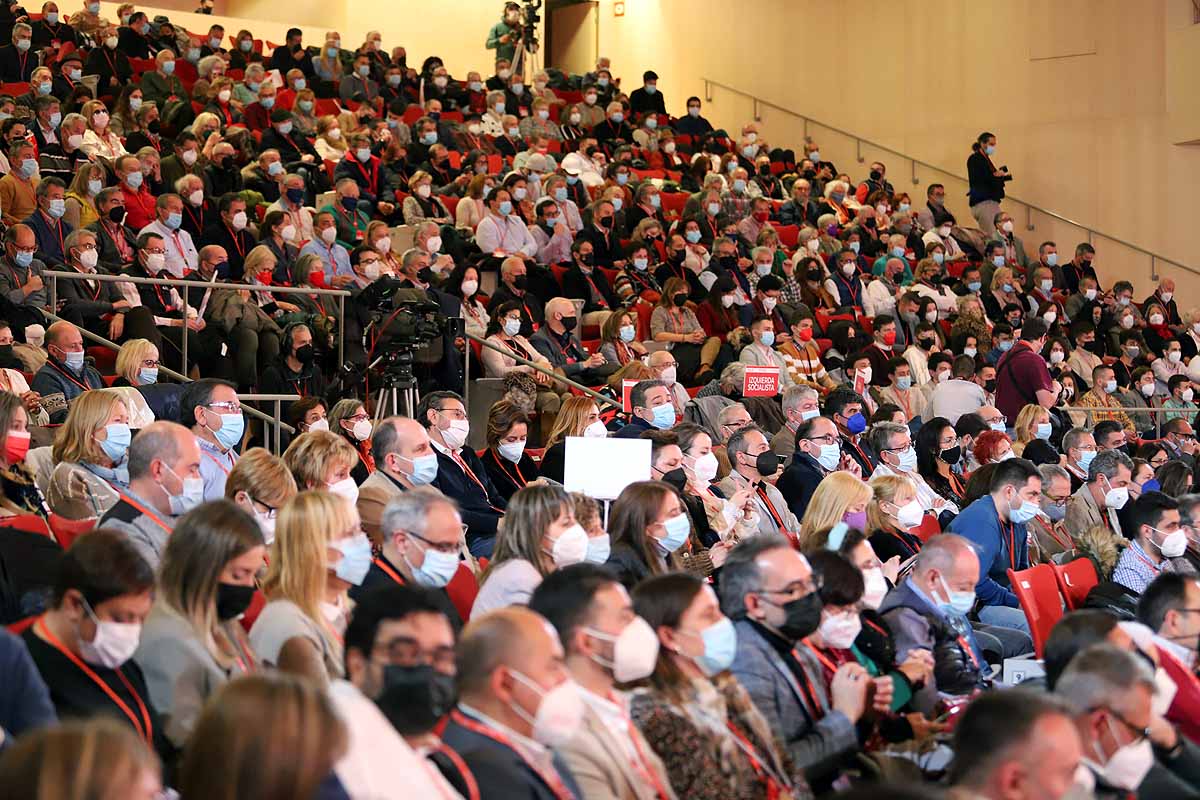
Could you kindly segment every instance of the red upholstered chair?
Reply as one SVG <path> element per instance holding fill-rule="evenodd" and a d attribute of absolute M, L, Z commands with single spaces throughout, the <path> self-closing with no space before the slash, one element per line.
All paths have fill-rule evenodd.
<path fill-rule="evenodd" d="M 77 538 L 95 529 L 97 521 L 95 517 L 78 520 L 69 519 L 51 511 L 49 518 L 49 524 L 55 539 L 64 549 L 68 549 Z"/>
<path fill-rule="evenodd" d="M 1069 610 L 1082 608 L 1088 594 L 1098 583 L 1099 579 L 1093 562 L 1087 558 L 1078 558 L 1065 565 L 1051 564 L 1059 590 Z"/>
<path fill-rule="evenodd" d="M 470 619 L 470 613 L 479 590 L 477 579 L 465 563 L 460 563 L 458 569 L 446 588 L 447 594 L 464 622 Z M 481 570 L 483 566 L 482 559 L 480 559 Z"/>
<path fill-rule="evenodd" d="M 1063 615 L 1063 603 L 1055 579 L 1053 570 L 1046 564 L 1040 564 L 1028 569 L 1017 572 L 1010 569 L 1007 572 L 1012 590 L 1016 595 L 1025 614 L 1032 636 L 1037 658 L 1042 658 L 1045 644 L 1052 628 Z"/>

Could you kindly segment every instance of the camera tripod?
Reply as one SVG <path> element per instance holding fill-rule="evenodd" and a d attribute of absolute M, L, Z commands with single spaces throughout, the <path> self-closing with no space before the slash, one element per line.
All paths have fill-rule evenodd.
<path fill-rule="evenodd" d="M 391 360 L 381 372 L 381 385 L 375 394 L 375 405 L 374 422 L 377 426 L 382 420 L 390 416 L 400 416 L 413 417 L 420 400 L 418 385 L 412 369 L 413 363 L 413 353 L 401 351 L 390 356 Z M 380 356 L 370 365 L 369 369 L 376 367 L 389 356 Z"/>

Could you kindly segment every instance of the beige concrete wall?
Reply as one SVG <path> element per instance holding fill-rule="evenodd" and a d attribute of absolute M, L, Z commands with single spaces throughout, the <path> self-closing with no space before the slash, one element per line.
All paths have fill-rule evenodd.
<path fill-rule="evenodd" d="M 850 131 L 941 168 L 963 175 L 971 141 L 983 129 L 998 134 L 998 158 L 1014 173 L 1011 194 L 1200 269 L 1200 255 L 1194 246 L 1194 187 L 1200 184 L 1200 149 L 1177 145 L 1169 132 L 1165 51 L 1170 37 L 1188 35 L 1194 44 L 1190 0 L 1023 0 L 988 5 L 966 0 L 923 0 L 917 4 L 869 0 L 851 4 L 829 0 L 629 0 L 623 18 L 612 15 L 612 0 L 601 0 L 599 46 L 632 91 L 642 70 L 654 68 L 672 113 L 683 113 L 686 95 L 703 95 L 702 77 L 717 80 Z M 1108 281 L 1127 276 L 1143 287 L 1149 284 L 1149 260 L 1098 239 L 1100 271 Z M 751 117 L 750 101 L 716 89 L 705 113 L 719 126 L 734 128 Z M 857 176 L 855 143 L 814 127 L 823 154 Z M 1083 238 L 1076 230 L 1034 214 L 1035 230 L 1022 232 L 1029 246 L 1049 237 L 1069 247 Z M 784 114 L 765 111 L 765 134 L 772 143 L 799 143 L 804 127 Z M 888 155 L 893 182 L 913 189 L 906 162 Z M 932 179 L 945 181 L 964 213 L 963 191 L 929 170 L 919 172 L 921 188 Z M 1184 295 L 1200 300 L 1200 275 L 1181 275 Z M 1199 71 L 1177 92 L 1195 103 Z"/>

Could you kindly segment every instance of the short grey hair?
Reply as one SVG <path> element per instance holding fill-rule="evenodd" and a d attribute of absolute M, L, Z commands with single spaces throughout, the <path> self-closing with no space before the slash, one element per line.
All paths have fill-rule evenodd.
<path fill-rule="evenodd" d="M 873 425 L 868 436 L 870 446 L 877 456 L 885 450 L 890 449 L 892 436 L 910 434 L 908 426 L 889 421 L 881 421 Z"/>
<path fill-rule="evenodd" d="M 952 571 L 956 557 L 963 549 L 975 552 L 970 540 L 956 534 L 945 533 L 933 536 L 924 544 L 916 557 L 913 573 L 917 575 L 927 574 L 929 570 L 935 569 L 944 574 Z"/>
<path fill-rule="evenodd" d="M 772 550 L 791 547 L 786 538 L 777 534 L 763 534 L 751 536 L 740 541 L 729 553 L 723 567 L 719 588 L 721 610 L 728 617 L 735 620 L 746 616 L 745 594 L 763 590 L 763 574 L 756 561 L 760 555 Z"/>
<path fill-rule="evenodd" d="M 782 407 L 784 412 L 798 409 L 801 403 L 808 399 L 819 399 L 819 393 L 812 387 L 808 385 L 793 385 L 785 389 L 782 396 Z"/>
<path fill-rule="evenodd" d="M 1132 471 L 1133 467 L 1133 461 L 1121 451 L 1113 450 L 1107 450 L 1098 453 L 1090 463 L 1088 471 L 1088 482 L 1095 482 L 1101 474 L 1109 481 L 1116 476 L 1121 465 Z"/>
<path fill-rule="evenodd" d="M 1130 691 L 1140 685 L 1155 690 L 1154 674 L 1140 660 L 1128 652 L 1108 643 L 1099 643 L 1086 648 L 1072 658 L 1058 680 L 1054 690 L 1076 715 L 1086 714 L 1100 707 L 1123 706 L 1117 710 L 1119 714 L 1127 704 L 1121 698 L 1128 698 Z"/>
<path fill-rule="evenodd" d="M 131 479 L 139 478 L 148 474 L 151 463 L 157 459 L 173 465 L 180 457 L 179 439 L 181 431 L 189 437 L 192 435 L 188 429 L 177 423 L 159 420 L 145 427 L 134 438 L 128 449 L 128 471 Z"/>
<path fill-rule="evenodd" d="M 727 425 L 731 415 L 738 410 L 749 412 L 742 403 L 734 402 L 722 408 L 718 413 L 717 419 L 718 425 L 723 426 Z"/>
<path fill-rule="evenodd" d="M 16 23 L 11 30 L 14 36 L 20 33 L 28 34 L 32 35 L 32 27 L 26 23 Z"/>
<path fill-rule="evenodd" d="M 1062 448 L 1065 455 L 1066 450 L 1078 448 L 1082 439 L 1086 436 L 1092 436 L 1091 431 L 1087 429 L 1078 427 L 1070 430 L 1064 435 L 1062 442 Z"/>
<path fill-rule="evenodd" d="M 1065 468 L 1057 464 L 1043 464 L 1038 467 L 1043 483 L 1043 490 L 1052 481 L 1056 479 L 1061 479 L 1070 480 L 1070 475 Z"/>
<path fill-rule="evenodd" d="M 739 392 L 744 384 L 745 376 L 745 364 L 740 361 L 735 361 L 730 363 L 722 370 L 719 380 L 719 385 L 723 391 L 727 391 L 735 389 Z"/>
<path fill-rule="evenodd" d="M 428 517 L 433 508 L 441 504 L 447 505 L 457 511 L 457 505 L 453 500 L 432 487 L 426 486 L 418 486 L 402 493 L 388 503 L 381 515 L 380 528 L 385 536 L 392 536 L 397 530 L 421 536 L 426 533 Z"/>
<path fill-rule="evenodd" d="M 767 438 L 763 430 L 755 424 L 750 424 L 738 430 L 731 434 L 726 444 L 726 451 L 731 465 L 736 465 L 736 454 L 748 452 L 748 446 L 747 438 L 751 433 L 756 432 Z"/>
<path fill-rule="evenodd" d="M 64 241 L 64 247 L 68 251 L 75 247 L 80 245 L 82 239 L 88 239 L 94 243 L 96 240 L 96 235 L 93 231 L 83 228 L 79 228 L 68 234 Z"/>
<path fill-rule="evenodd" d="M 419 257 L 426 255 L 421 249 L 413 247 L 405 251 L 401 259 L 401 263 L 402 269 L 408 269 Z"/>

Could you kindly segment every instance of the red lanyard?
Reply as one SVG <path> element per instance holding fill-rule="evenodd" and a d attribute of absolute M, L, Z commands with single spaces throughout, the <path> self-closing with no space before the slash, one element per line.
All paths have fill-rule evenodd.
<path fill-rule="evenodd" d="M 483 492 L 485 500 L 490 503 L 490 498 L 485 487 L 479 479 L 457 452 L 450 451 L 450 457 L 463 469 L 465 473 L 480 489 Z"/>
<path fill-rule="evenodd" d="M 1131 550 L 1136 558 L 1141 561 L 1157 576 L 1160 572 L 1160 568 L 1154 564 L 1147 558 L 1135 550 Z"/>
<path fill-rule="evenodd" d="M 149 518 L 161 527 L 165 531 L 169 534 L 174 530 L 164 522 L 158 515 L 135 500 L 130 495 L 116 491 L 122 500 Z"/>
<path fill-rule="evenodd" d="M 604 308 L 608 308 L 608 304 L 604 294 L 599 289 L 590 274 L 584 273 L 585 280 L 587 281 L 592 290 L 598 296 L 598 305 Z"/>
<path fill-rule="evenodd" d="M 767 782 L 767 800 L 774 800 L 780 796 L 782 790 L 786 785 L 770 766 L 766 764 L 764 760 L 759 757 L 755 748 L 749 740 L 737 727 L 732 721 L 726 720 L 727 727 L 734 738 L 735 742 L 747 757 L 756 773 Z"/>
<path fill-rule="evenodd" d="M 372 167 L 370 174 L 357 159 L 353 159 L 363 177 L 368 183 L 369 187 L 374 188 L 377 184 L 377 165 L 373 158 L 368 160 Z"/>
<path fill-rule="evenodd" d="M 184 208 L 192 219 L 197 231 L 201 232 L 204 230 L 203 221 L 203 203 L 200 207 L 200 213 L 199 218 L 192 209 L 189 204 L 185 204 Z"/>
<path fill-rule="evenodd" d="M 575 796 L 566 785 L 557 771 L 547 772 L 536 764 L 519 748 L 514 745 L 505 735 L 470 718 L 455 709 L 450 715 L 454 722 L 472 732 L 485 737 L 510 749 L 535 773 L 559 800 L 576 800 Z"/>
<path fill-rule="evenodd" d="M 238 252 L 239 256 L 244 259 L 245 255 L 245 248 L 239 238 L 238 233 L 231 228 L 226 223 L 227 230 L 229 230 L 235 248 Z"/>
<path fill-rule="evenodd" d="M 435 751 L 442 753 L 453 765 L 466 785 L 468 800 L 480 800 L 481 794 L 475 777 L 465 762 L 457 752 L 440 742 Z"/>
<path fill-rule="evenodd" d="M 70 374 L 70 372 L 61 368 L 51 360 L 51 361 L 46 362 L 58 371 L 65 377 L 84 391 L 90 391 L 91 387 L 80 381 Z"/>
<path fill-rule="evenodd" d="M 802 642 L 831 674 L 837 671 L 838 665 L 818 650 L 812 643 L 806 639 Z"/>
<path fill-rule="evenodd" d="M 202 448 L 201 451 L 202 455 L 210 460 L 219 467 L 227 477 L 230 473 L 230 469 L 227 469 L 221 460 Z M 237 458 L 235 453 L 233 454 L 230 450 L 230 456 L 236 465 Z"/>
<path fill-rule="evenodd" d="M 756 493 L 765 506 L 781 533 L 786 529 L 782 518 L 774 506 L 764 488 L 761 484 L 755 487 Z"/>
<path fill-rule="evenodd" d="M 800 658 L 796 650 L 793 648 L 792 655 L 800 669 L 800 675 L 803 680 L 804 688 L 803 692 L 805 704 L 808 708 L 810 717 L 815 721 L 823 717 L 823 711 L 819 705 L 815 688 L 812 683 L 804 666 L 804 662 Z"/>
<path fill-rule="evenodd" d="M 513 464 L 514 468 L 517 474 L 515 479 L 504 464 L 502 459 L 497 453 L 495 449 L 489 448 L 489 453 L 497 465 L 512 482 L 520 488 L 524 488 L 527 484 L 527 480 L 523 476 L 519 469 L 519 464 Z"/>
<path fill-rule="evenodd" d="M 405 585 L 405 581 L 401 575 L 396 571 L 385 561 L 381 558 L 374 558 L 373 563 L 377 566 L 390 578 L 398 585 Z"/>
<path fill-rule="evenodd" d="M 53 218 L 43 212 L 43 216 L 46 220 L 46 224 L 53 229 L 57 236 L 60 244 L 60 249 L 65 255 L 66 251 L 61 221 Z"/>
<path fill-rule="evenodd" d="M 1008 523 L 1007 529 L 1004 520 L 999 520 L 1002 536 L 1006 535 L 1009 548 L 1010 565 L 1015 572 L 1017 568 L 1016 559 L 1015 536 L 1015 523 Z"/>
<path fill-rule="evenodd" d="M 47 627 L 44 616 L 37 620 L 37 628 L 43 639 L 61 653 L 98 686 L 129 719 L 138 733 L 148 745 L 153 746 L 153 728 L 148 708 L 118 666 L 114 671 L 137 704 L 140 715 L 135 713 L 95 671 L 62 643 Z"/>
<path fill-rule="evenodd" d="M 901 545 L 909 556 L 917 555 L 919 551 L 919 548 L 914 548 L 899 532 L 885 528 L 884 530 L 901 543 Z"/>

